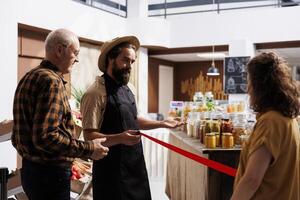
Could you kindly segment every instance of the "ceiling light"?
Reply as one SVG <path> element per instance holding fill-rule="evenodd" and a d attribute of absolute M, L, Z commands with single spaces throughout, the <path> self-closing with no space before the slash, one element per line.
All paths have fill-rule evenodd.
<path fill-rule="evenodd" d="M 224 53 L 219 53 L 213 52 L 215 53 L 198 53 L 197 56 L 203 58 L 216 58 L 214 59 L 221 58 L 225 58 L 226 54 Z"/>
<path fill-rule="evenodd" d="M 218 68 L 215 67 L 215 63 L 214 61 L 215 57 L 212 57 L 212 63 L 207 72 L 207 75 L 210 76 L 216 76 L 220 75 Z M 212 56 L 214 53 L 214 46 L 212 46 Z"/>

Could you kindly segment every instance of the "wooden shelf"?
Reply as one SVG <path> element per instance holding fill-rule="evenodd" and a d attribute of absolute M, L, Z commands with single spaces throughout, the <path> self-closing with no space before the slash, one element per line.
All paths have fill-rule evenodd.
<path fill-rule="evenodd" d="M 6 120 L 1 122 L 0 123 L 0 142 L 4 142 L 5 141 L 10 140 L 12 133 L 13 121 L 11 120 Z"/>

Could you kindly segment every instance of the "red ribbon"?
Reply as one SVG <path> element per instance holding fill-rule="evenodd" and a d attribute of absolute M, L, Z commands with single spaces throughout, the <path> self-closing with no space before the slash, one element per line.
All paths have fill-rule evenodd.
<path fill-rule="evenodd" d="M 171 150 L 180 154 L 197 162 L 205 165 L 209 167 L 210 168 L 214 169 L 230 176 L 231 176 L 235 177 L 236 173 L 236 169 L 233 168 L 222 164 L 218 162 L 211 160 L 208 159 L 189 152 L 175 146 L 162 141 L 150 136 L 143 133 L 141 133 L 141 135 Z"/>

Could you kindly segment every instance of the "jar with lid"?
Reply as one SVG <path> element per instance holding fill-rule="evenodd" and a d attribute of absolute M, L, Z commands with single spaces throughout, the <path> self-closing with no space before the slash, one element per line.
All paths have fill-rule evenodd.
<path fill-rule="evenodd" d="M 238 113 L 234 119 L 233 124 L 232 135 L 233 133 L 234 141 L 235 145 L 240 146 L 241 144 L 240 136 L 246 134 L 246 127 L 247 125 L 246 114 L 242 113 Z"/>
<path fill-rule="evenodd" d="M 242 149 L 243 148 L 248 140 L 249 136 L 250 135 L 241 135 L 240 137 L 241 145 Z"/>
<path fill-rule="evenodd" d="M 195 92 L 194 97 L 193 95 L 193 100 L 194 102 L 198 102 L 203 103 L 203 99 L 204 97 L 202 92 Z"/>
<path fill-rule="evenodd" d="M 205 120 L 201 120 L 200 123 L 200 133 L 199 138 L 200 136 L 200 141 L 203 145 L 204 144 L 205 136 L 205 125 L 206 121 Z"/>
<path fill-rule="evenodd" d="M 201 124 L 200 119 L 200 113 L 198 112 L 193 112 L 192 116 L 193 114 L 194 124 L 192 137 L 197 138 L 197 139 L 200 138 L 200 122 Z"/>
<path fill-rule="evenodd" d="M 233 129 L 232 125 L 232 121 L 228 119 L 222 119 L 221 128 L 221 132 L 224 133 L 226 132 L 229 133 L 227 132 L 231 133 L 232 131 L 232 127 Z"/>
<path fill-rule="evenodd" d="M 211 126 L 211 132 L 215 134 L 216 136 L 216 141 L 217 139 L 216 143 L 216 146 L 219 146 L 220 144 L 220 122 L 218 120 L 214 119 L 213 121 L 212 119 Z"/>
<path fill-rule="evenodd" d="M 246 124 L 244 123 L 234 123 L 233 126 L 232 135 L 233 133 L 234 140 L 234 144 L 238 146 L 242 145 L 241 144 L 240 136 L 245 135 L 246 135 Z"/>
<path fill-rule="evenodd" d="M 220 140 L 220 144 L 222 144 L 222 142 L 223 136 L 222 138 L 223 133 L 232 133 L 232 121 L 228 119 L 222 119 L 221 125 Z"/>
<path fill-rule="evenodd" d="M 254 125 L 255 127 L 255 121 L 253 120 L 248 120 L 247 122 L 246 131 L 247 135 L 250 135 L 253 131 Z"/>
<path fill-rule="evenodd" d="M 193 136 L 194 126 L 195 121 L 194 117 L 193 112 L 189 112 L 188 114 L 187 123 L 187 134 L 190 138 L 191 137 Z"/>
<path fill-rule="evenodd" d="M 200 136 L 202 140 L 201 142 L 205 144 L 205 137 L 207 133 L 211 133 L 211 121 L 209 120 L 202 120 L 202 125 L 201 136 Z"/>
<path fill-rule="evenodd" d="M 220 133 L 220 122 L 218 120 L 214 119 L 213 121 L 212 119 L 211 126 L 211 132 L 216 132 Z"/>
<path fill-rule="evenodd" d="M 211 120 L 205 120 L 205 134 L 210 133 L 211 133 L 211 127 L 212 125 Z"/>
<path fill-rule="evenodd" d="M 192 107 L 191 102 L 184 102 L 184 106 L 182 112 L 182 118 L 184 122 L 186 122 L 188 117 L 188 113 L 192 111 Z"/>
<path fill-rule="evenodd" d="M 205 136 L 205 144 L 206 148 L 212 148 L 212 149 L 216 148 L 216 137 L 214 133 L 207 133 Z"/>
<path fill-rule="evenodd" d="M 222 148 L 233 148 L 234 144 L 234 139 L 232 134 L 230 133 L 223 133 L 222 136 Z"/>

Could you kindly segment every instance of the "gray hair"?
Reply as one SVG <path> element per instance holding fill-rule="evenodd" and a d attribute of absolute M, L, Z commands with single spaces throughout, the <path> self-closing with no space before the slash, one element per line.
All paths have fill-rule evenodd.
<path fill-rule="evenodd" d="M 45 41 L 45 48 L 46 52 L 52 52 L 57 44 L 61 44 L 67 46 L 67 47 L 73 43 L 76 42 L 78 42 L 78 37 L 72 32 L 66 29 L 58 29 L 49 33 Z"/>

